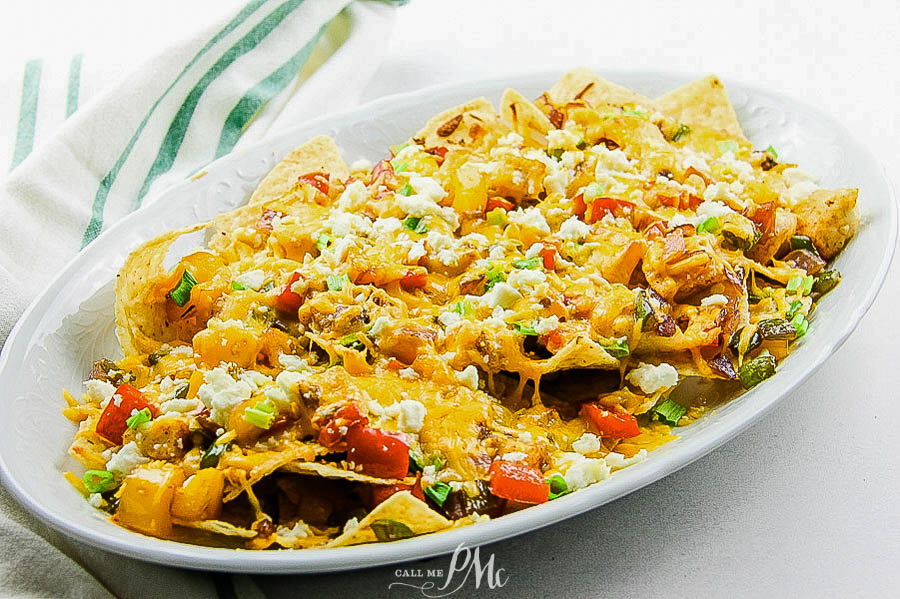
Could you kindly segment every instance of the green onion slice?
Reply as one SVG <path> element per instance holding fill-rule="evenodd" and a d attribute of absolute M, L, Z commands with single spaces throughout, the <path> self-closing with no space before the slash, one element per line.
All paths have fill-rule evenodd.
<path fill-rule="evenodd" d="M 273 405 L 267 401 L 256 403 L 252 408 L 244 409 L 243 420 L 259 428 L 265 429 L 269 429 L 274 421 L 275 417 L 274 413 L 275 409 Z"/>
<path fill-rule="evenodd" d="M 316 246 L 319 251 L 320 252 L 324 251 L 329 245 L 331 241 L 331 236 L 327 233 L 322 233 L 317 236 L 316 242 Z"/>
<path fill-rule="evenodd" d="M 462 316 L 466 316 L 471 315 L 472 309 L 468 302 L 463 300 L 461 300 L 451 304 L 450 311 L 458 314 Z"/>
<path fill-rule="evenodd" d="M 676 131 L 672 138 L 672 142 L 677 142 L 691 133 L 691 128 L 685 124 L 681 124 Z"/>
<path fill-rule="evenodd" d="M 217 466 L 220 458 L 227 451 L 229 444 L 227 443 L 214 443 L 204 451 L 199 462 L 199 468 L 213 468 Z"/>
<path fill-rule="evenodd" d="M 131 429 L 135 429 L 142 424 L 149 422 L 152 418 L 149 408 L 143 408 L 126 419 L 126 425 Z"/>
<path fill-rule="evenodd" d="M 428 231 L 428 228 L 422 217 L 410 217 L 412 216 L 406 218 L 403 222 L 405 228 L 418 234 L 423 234 Z"/>
<path fill-rule="evenodd" d="M 613 342 L 612 344 L 602 346 L 605 351 L 613 357 L 619 359 L 628 356 L 630 353 L 627 337 L 621 337 Z"/>
<path fill-rule="evenodd" d="M 536 268 L 544 262 L 540 256 L 535 256 L 530 258 L 518 260 L 512 262 L 512 266 L 518 269 L 527 269 L 532 270 Z"/>
<path fill-rule="evenodd" d="M 501 208 L 495 208 L 486 214 L 486 221 L 489 225 L 494 226 L 503 226 L 506 221 L 506 211 Z"/>
<path fill-rule="evenodd" d="M 327 286 L 329 290 L 334 291 L 341 291 L 344 287 L 345 284 L 349 284 L 349 279 L 346 274 L 341 276 L 333 275 L 329 275 L 326 280 Z"/>
<path fill-rule="evenodd" d="M 391 541 L 408 538 L 415 536 L 412 530 L 405 524 L 401 522 L 389 519 L 377 519 L 371 523 L 371 527 L 376 536 L 377 540 L 381 542 Z"/>
<path fill-rule="evenodd" d="M 809 295 L 812 291 L 814 283 L 814 279 L 811 275 L 807 275 L 802 277 L 802 281 L 801 288 L 804 295 Z"/>
<path fill-rule="evenodd" d="M 670 398 L 667 399 L 654 408 L 654 413 L 660 421 L 671 426 L 678 426 L 678 421 L 687 413 L 687 408 L 681 405 Z"/>
<path fill-rule="evenodd" d="M 770 144 L 764 151 L 772 155 L 773 159 L 776 160 L 778 159 L 778 154 L 774 147 Z"/>
<path fill-rule="evenodd" d="M 92 493 L 102 493 L 112 489 L 116 486 L 114 474 L 111 472 L 103 470 L 87 470 L 83 476 L 83 482 L 86 489 Z"/>
<path fill-rule="evenodd" d="M 793 300 L 790 304 L 785 316 L 789 320 L 793 318 L 794 316 L 802 306 L 802 300 Z"/>
<path fill-rule="evenodd" d="M 570 492 L 567 484 L 564 478 L 561 475 L 557 474 L 546 480 L 550 487 L 549 499 L 551 500 Z"/>
<path fill-rule="evenodd" d="M 392 145 L 390 146 L 390 150 L 395 157 L 398 154 L 404 149 L 409 146 L 409 145 L 408 141 L 407 143 Z"/>
<path fill-rule="evenodd" d="M 506 279 L 504 273 L 500 270 L 495 267 L 485 272 L 485 276 L 487 280 L 485 286 L 485 290 L 488 291 L 493 288 L 494 285 L 499 282 L 504 282 Z"/>
<path fill-rule="evenodd" d="M 340 339 L 339 343 L 343 346 L 359 351 L 365 350 L 365 345 L 360 341 L 358 337 L 358 333 L 351 333 Z"/>
<path fill-rule="evenodd" d="M 231 284 L 231 288 L 234 290 L 247 290 L 250 289 L 246 286 L 242 284 L 237 281 L 232 281 Z"/>
<path fill-rule="evenodd" d="M 442 482 L 438 482 L 424 489 L 424 494 L 440 506 L 444 506 L 443 505 L 452 489 L 450 486 Z"/>
<path fill-rule="evenodd" d="M 538 334 L 532 325 L 521 322 L 513 322 L 513 327 L 518 334 L 525 336 L 538 336 Z"/>
<path fill-rule="evenodd" d="M 414 191 L 413 187 L 408 182 L 404 184 L 404 185 L 399 191 L 400 194 L 404 196 L 408 196 L 413 195 Z"/>
<path fill-rule="evenodd" d="M 766 379 L 774 375 L 776 367 L 776 361 L 774 357 L 768 354 L 764 354 L 743 363 L 739 371 L 739 379 L 742 385 L 746 389 L 751 389 Z"/>
<path fill-rule="evenodd" d="M 796 334 L 795 338 L 799 338 L 805 335 L 808 330 L 809 324 L 805 317 L 802 313 L 798 313 L 792 318 L 791 323 L 796 330 Z"/>
<path fill-rule="evenodd" d="M 696 231 L 699 234 L 708 232 L 713 233 L 718 230 L 720 226 L 717 217 L 710 217 L 705 219 L 701 224 L 697 226 Z"/>
<path fill-rule="evenodd" d="M 803 284 L 803 276 L 798 275 L 789 279 L 789 280 L 785 288 L 787 291 L 793 293 L 800 289 Z"/>
<path fill-rule="evenodd" d="M 168 293 L 169 297 L 180 307 L 185 305 L 189 301 L 191 289 L 197 284 L 197 281 L 191 273 L 186 269 L 185 269 L 177 286 Z"/>

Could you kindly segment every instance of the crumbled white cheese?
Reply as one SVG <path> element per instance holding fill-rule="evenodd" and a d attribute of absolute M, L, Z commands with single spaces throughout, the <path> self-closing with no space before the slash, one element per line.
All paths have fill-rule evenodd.
<path fill-rule="evenodd" d="M 88 498 L 88 502 L 92 507 L 97 508 L 101 508 L 103 501 L 102 495 L 99 493 L 91 493 Z"/>
<path fill-rule="evenodd" d="M 532 294 L 537 286 L 545 282 L 547 277 L 545 273 L 541 270 L 519 269 L 515 269 L 509 276 L 507 280 L 508 284 L 516 289 L 524 295 Z"/>
<path fill-rule="evenodd" d="M 416 193 L 408 196 L 398 195 L 395 200 L 398 207 L 407 214 L 414 217 L 422 217 L 432 215 L 441 218 L 450 224 L 454 230 L 460 226 L 458 216 L 452 208 L 439 206 L 438 202 L 448 194 L 434 178 L 411 175 L 409 182 Z"/>
<path fill-rule="evenodd" d="M 525 254 L 525 258 L 532 258 L 539 255 L 541 251 L 542 251 L 544 247 L 542 243 L 538 242 L 531 245 L 528 249 Z"/>
<path fill-rule="evenodd" d="M 693 224 L 681 213 L 676 213 L 673 218 L 669 220 L 667 225 L 669 229 L 673 228 L 688 224 Z"/>
<path fill-rule="evenodd" d="M 196 398 L 186 399 L 175 398 L 164 402 L 159 406 L 160 412 L 164 414 L 186 414 L 202 408 L 201 402 Z"/>
<path fill-rule="evenodd" d="M 414 380 L 419 378 L 418 374 L 412 367 L 408 367 L 397 371 L 400 377 L 406 380 Z"/>
<path fill-rule="evenodd" d="M 276 408 L 280 410 L 290 410 L 290 404 L 299 401 L 299 386 L 301 382 L 305 377 L 303 374 L 289 370 L 285 370 L 277 375 L 274 386 L 265 388 L 264 391 L 265 396 L 272 401 Z"/>
<path fill-rule="evenodd" d="M 259 290 L 263 285 L 265 281 L 265 272 L 259 269 L 257 269 L 241 274 L 234 279 L 235 282 L 248 288 L 254 290 Z"/>
<path fill-rule="evenodd" d="M 548 150 L 558 149 L 574 149 L 582 140 L 580 136 L 567 129 L 552 129 L 547 133 Z"/>
<path fill-rule="evenodd" d="M 484 235 L 477 233 L 470 233 L 460 238 L 460 242 L 470 244 L 477 248 L 484 248 L 489 244 L 489 240 Z"/>
<path fill-rule="evenodd" d="M 558 233 L 559 237 L 566 240 L 578 242 L 590 233 L 590 226 L 582 221 L 576 216 L 572 216 L 565 221 L 561 225 Z"/>
<path fill-rule="evenodd" d="M 548 317 L 542 318 L 532 328 L 540 335 L 545 335 L 559 327 L 559 320 L 557 316 L 553 315 Z"/>
<path fill-rule="evenodd" d="M 592 484 L 606 479 L 610 472 L 610 467 L 603 458 L 587 458 L 580 453 L 572 452 L 565 452 L 556 460 L 555 468 L 560 471 L 567 484 L 568 489 L 572 491 L 584 488 Z"/>
<path fill-rule="evenodd" d="M 683 171 L 693 167 L 698 170 L 705 173 L 709 173 L 711 169 L 704 155 L 696 153 L 689 148 L 685 147 L 680 150 L 682 158 L 681 161 Z"/>
<path fill-rule="evenodd" d="M 623 454 L 612 452 L 605 456 L 605 460 L 610 467 L 619 469 L 627 467 L 642 461 L 647 457 L 648 453 L 646 449 L 641 449 L 633 456 L 629 458 L 625 458 Z"/>
<path fill-rule="evenodd" d="M 312 532 L 308 525 L 301 520 L 296 523 L 293 527 L 289 529 L 284 526 L 280 526 L 276 529 L 276 533 L 289 543 L 296 540 L 309 537 L 312 533 Z"/>
<path fill-rule="evenodd" d="M 262 388 L 273 383 L 272 378 L 257 371 L 253 370 L 247 370 L 239 375 L 239 380 L 246 382 L 254 393 L 258 392 Z"/>
<path fill-rule="evenodd" d="M 334 241 L 330 248 L 322 250 L 321 254 L 328 263 L 333 267 L 335 267 L 343 263 L 350 248 L 356 246 L 357 237 L 353 234 L 338 238 Z M 302 284 L 299 280 L 293 284 L 295 285 Z"/>
<path fill-rule="evenodd" d="M 278 358 L 278 362 L 284 369 L 296 372 L 303 372 L 311 370 L 305 358 L 291 354 L 281 353 Z"/>
<path fill-rule="evenodd" d="M 423 426 L 425 416 L 427 412 L 424 404 L 416 400 L 408 399 L 404 399 L 399 402 L 398 428 L 403 432 L 414 433 L 419 433 Z"/>
<path fill-rule="evenodd" d="M 387 218 L 378 218 L 373 223 L 373 228 L 376 233 L 380 235 L 388 234 L 401 228 L 403 223 L 400 219 L 393 217 L 389 217 Z"/>
<path fill-rule="evenodd" d="M 524 210 L 520 208 L 508 213 L 509 222 L 520 226 L 524 228 L 531 228 L 545 235 L 550 234 L 550 228 L 542 212 L 536 207 L 531 207 Z"/>
<path fill-rule="evenodd" d="M 632 164 L 625 153 L 620 149 L 617 148 L 612 150 L 608 149 L 604 144 L 600 144 L 593 147 L 593 151 L 597 156 L 597 161 L 594 174 L 598 176 L 604 174 L 622 172 L 628 172 L 632 169 Z"/>
<path fill-rule="evenodd" d="M 323 223 L 323 228 L 331 231 L 334 235 L 339 237 L 348 235 L 352 233 L 357 233 L 367 235 L 373 231 L 372 223 L 369 219 L 354 213 L 337 210 L 333 210 L 328 217 Z"/>
<path fill-rule="evenodd" d="M 500 460 L 518 462 L 523 461 L 527 459 L 527 454 L 523 452 L 510 452 L 503 454 L 500 458 Z"/>
<path fill-rule="evenodd" d="M 374 336 L 379 336 L 384 328 L 386 326 L 390 324 L 391 318 L 384 316 L 378 316 L 372 324 L 368 332 Z"/>
<path fill-rule="evenodd" d="M 542 183 L 547 193 L 556 195 L 565 196 L 566 192 L 566 188 L 569 182 L 569 172 L 567 169 L 556 167 L 551 170 L 544 178 Z"/>
<path fill-rule="evenodd" d="M 506 135 L 501 137 L 497 140 L 497 144 L 501 146 L 515 147 L 516 148 L 524 144 L 524 138 L 520 135 L 514 132 L 510 132 L 510 133 Z"/>
<path fill-rule="evenodd" d="M 706 200 L 698 206 L 696 211 L 698 224 L 711 217 L 719 218 L 729 214 L 733 214 L 735 213 L 731 208 L 720 202 Z"/>
<path fill-rule="evenodd" d="M 367 187 L 360 181 L 355 181 L 348 185 L 338 200 L 337 205 L 340 210 L 347 211 L 358 211 L 366 204 L 367 198 Z"/>
<path fill-rule="evenodd" d="M 416 262 L 427 254 L 424 243 L 424 240 L 419 240 L 418 242 L 414 243 L 407 253 L 407 260 L 410 262 Z"/>
<path fill-rule="evenodd" d="M 522 298 L 522 294 L 515 288 L 504 282 L 497 282 L 489 292 L 480 297 L 480 301 L 484 304 L 493 307 L 499 306 L 503 308 L 509 308 Z"/>
<path fill-rule="evenodd" d="M 104 380 L 92 379 L 83 382 L 87 394 L 91 402 L 99 402 L 105 406 L 116 391 L 116 387 Z"/>
<path fill-rule="evenodd" d="M 563 153 L 560 160 L 560 164 L 562 168 L 572 172 L 578 165 L 584 161 L 584 152 L 575 150 L 577 151 L 567 151 Z"/>
<path fill-rule="evenodd" d="M 747 181 L 753 176 L 753 167 L 747 162 L 736 159 L 734 153 L 729 151 L 720 156 L 719 161 L 721 165 L 725 167 L 726 171 L 736 175 L 739 181 Z"/>
<path fill-rule="evenodd" d="M 583 454 L 589 454 L 598 452 L 601 446 L 599 437 L 595 434 L 587 432 L 572 443 L 572 448 L 577 452 Z"/>
<path fill-rule="evenodd" d="M 782 173 L 783 179 L 787 188 L 782 198 L 788 205 L 793 205 L 809 196 L 810 194 L 818 189 L 814 178 L 797 167 L 786 168 Z"/>
<path fill-rule="evenodd" d="M 141 455 L 135 442 L 132 441 L 126 444 L 107 461 L 106 470 L 113 472 L 118 472 L 123 475 L 128 475 L 138 466 L 144 464 L 149 463 L 150 459 Z"/>
<path fill-rule="evenodd" d="M 464 370 L 455 373 L 456 379 L 462 384 L 474 390 L 478 390 L 479 377 L 477 368 L 473 365 L 468 365 Z"/>
<path fill-rule="evenodd" d="M 496 244 L 491 247 L 489 253 L 489 258 L 493 260 L 502 260 L 505 256 L 506 251 L 504 246 L 501 244 Z"/>
<path fill-rule="evenodd" d="M 714 200 L 729 200 L 734 201 L 736 198 L 735 194 L 731 191 L 729 183 L 719 182 L 707 186 L 703 193 L 704 204 L 715 203 Z"/>
<path fill-rule="evenodd" d="M 723 305 L 727 304 L 728 299 L 725 295 L 719 294 L 715 294 L 702 298 L 700 302 L 701 306 L 706 306 Z"/>
<path fill-rule="evenodd" d="M 250 398 L 252 391 L 251 385 L 244 381 L 236 381 L 223 367 L 218 367 L 204 373 L 204 383 L 198 389 L 197 396 L 210 410 L 210 417 L 213 421 L 222 426 L 227 426 L 229 414 L 240 403 Z"/>
<path fill-rule="evenodd" d="M 679 379 L 677 370 L 670 364 L 663 362 L 659 366 L 641 362 L 637 367 L 630 371 L 626 377 L 628 381 L 637 386 L 645 393 L 652 394 L 660 390 L 673 387 L 677 384 Z"/>
<path fill-rule="evenodd" d="M 352 517 L 346 522 L 341 533 L 346 534 L 356 530 L 359 525 L 359 521 L 357 517 Z"/>
<path fill-rule="evenodd" d="M 455 312 L 448 311 L 441 313 L 438 317 L 438 321 L 445 327 L 450 327 L 460 322 L 461 320 L 461 315 Z"/>

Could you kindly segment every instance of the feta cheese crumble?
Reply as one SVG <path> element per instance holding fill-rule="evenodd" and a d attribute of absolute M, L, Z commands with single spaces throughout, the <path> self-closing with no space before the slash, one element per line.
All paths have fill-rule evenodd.
<path fill-rule="evenodd" d="M 679 379 L 677 370 L 671 365 L 667 363 L 662 363 L 658 366 L 641 362 L 637 367 L 630 371 L 626 377 L 627 380 L 641 389 L 644 393 L 651 394 L 667 388 L 673 387 L 677 384 Z"/>

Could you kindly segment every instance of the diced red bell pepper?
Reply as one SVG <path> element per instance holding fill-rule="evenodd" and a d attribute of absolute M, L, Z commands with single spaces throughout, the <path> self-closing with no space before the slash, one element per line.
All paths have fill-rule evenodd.
<path fill-rule="evenodd" d="M 544 268 L 549 271 L 554 271 L 556 268 L 556 260 L 557 250 L 555 247 L 546 245 L 540 250 L 539 254 L 542 258 Z"/>
<path fill-rule="evenodd" d="M 318 439 L 320 444 L 330 449 L 334 448 L 344 441 L 345 436 L 349 431 L 350 427 L 357 425 L 364 425 L 368 424 L 368 418 L 362 415 L 355 404 L 348 404 L 338 409 L 332 416 L 330 420 L 321 428 Z"/>
<path fill-rule="evenodd" d="M 490 491 L 495 496 L 520 502 L 534 504 L 546 502 L 549 498 L 550 487 L 540 471 L 524 463 L 505 460 L 495 460 L 491 465 L 489 472 L 490 484 Z"/>
<path fill-rule="evenodd" d="M 587 206 L 584 200 L 583 193 L 573 198 L 574 206 L 573 212 L 578 217 L 583 219 L 587 209 Z"/>
<path fill-rule="evenodd" d="M 298 182 L 299 182 L 311 185 L 323 194 L 328 195 L 329 189 L 330 174 L 323 172 L 312 172 L 298 177 Z"/>
<path fill-rule="evenodd" d="M 292 285 L 300 279 L 300 273 L 294 272 L 288 281 L 283 291 L 275 300 L 275 306 L 279 311 L 292 313 L 296 313 L 303 304 L 303 297 L 292 290 Z"/>
<path fill-rule="evenodd" d="M 409 270 L 400 280 L 400 287 L 407 291 L 426 287 L 427 282 L 427 272 L 423 270 L 424 271 Z"/>
<path fill-rule="evenodd" d="M 128 429 L 127 420 L 135 410 L 139 411 L 148 408 L 154 417 L 159 413 L 156 406 L 150 403 L 139 390 L 129 384 L 122 384 L 117 388 L 115 393 L 103 411 L 96 425 L 96 434 L 118 445 L 122 443 L 123 433 Z"/>
<path fill-rule="evenodd" d="M 490 212 L 496 208 L 500 208 L 507 212 L 515 208 L 515 204 L 512 202 L 501 197 L 492 197 L 487 200 L 486 207 L 486 212 Z"/>
<path fill-rule="evenodd" d="M 434 147 L 425 149 L 426 153 L 434 155 L 439 166 L 441 166 L 444 160 L 448 150 L 446 147 Z"/>
<path fill-rule="evenodd" d="M 580 416 L 587 421 L 593 430 L 602 437 L 617 438 L 630 438 L 639 435 L 640 431 L 635 417 L 621 409 L 609 409 L 597 403 L 586 403 L 581 406 Z"/>
<path fill-rule="evenodd" d="M 634 208 L 634 204 L 630 202 L 607 197 L 601 197 L 594 199 L 591 203 L 591 208 L 589 217 L 584 220 L 590 224 L 599 221 L 608 214 L 612 214 L 614 216 L 618 216 L 623 214 L 625 210 Z"/>
<path fill-rule="evenodd" d="M 376 477 L 400 479 L 406 476 L 409 466 L 409 446 L 404 435 L 379 429 L 371 428 L 360 425 L 355 425 L 350 427 L 347 433 L 347 460 L 358 465 L 363 473 Z"/>
<path fill-rule="evenodd" d="M 690 194 L 687 192 L 682 192 L 680 195 L 676 196 L 657 194 L 657 200 L 661 205 L 678 208 L 682 210 L 691 209 L 695 209 L 703 202 L 702 198 L 694 194 Z"/>
<path fill-rule="evenodd" d="M 546 349 L 552 353 L 555 353 L 564 347 L 565 343 L 565 339 L 558 329 L 554 329 L 548 333 L 539 337 L 539 341 L 543 344 Z"/>
<path fill-rule="evenodd" d="M 372 485 L 372 503 L 371 508 L 373 508 L 387 499 L 394 494 L 401 491 L 410 491 L 412 495 L 425 502 L 425 496 L 421 486 L 421 474 L 418 474 L 415 483 L 412 485 L 397 484 L 393 485 Z"/>

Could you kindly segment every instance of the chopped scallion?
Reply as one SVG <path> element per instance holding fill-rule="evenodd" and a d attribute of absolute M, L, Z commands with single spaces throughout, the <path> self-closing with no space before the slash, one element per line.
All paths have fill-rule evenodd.
<path fill-rule="evenodd" d="M 543 258 L 539 256 L 535 256 L 530 258 L 518 260 L 512 262 L 512 266 L 518 269 L 527 269 L 532 270 L 536 268 L 543 263 Z"/>
<path fill-rule="evenodd" d="M 518 334 L 525 336 L 538 336 L 537 332 L 531 324 L 527 324 L 522 322 L 513 322 L 513 327 Z"/>
<path fill-rule="evenodd" d="M 212 443 L 202 454 L 199 463 L 199 468 L 213 468 L 217 466 L 220 458 L 227 450 L 229 445 L 228 443 Z"/>
<path fill-rule="evenodd" d="M 327 233 L 322 233 L 317 237 L 316 244 L 317 249 L 321 252 L 325 250 L 329 245 L 331 241 L 331 236 Z"/>
<path fill-rule="evenodd" d="M 105 470 L 87 470 L 83 476 L 83 482 L 86 489 L 92 493 L 102 493 L 110 490 L 115 487 L 115 478 L 113 473 Z"/>
<path fill-rule="evenodd" d="M 691 133 L 691 128 L 685 124 L 681 124 L 676 131 L 672 138 L 672 142 L 677 142 Z"/>
<path fill-rule="evenodd" d="M 242 284 L 237 281 L 231 281 L 231 286 L 233 290 L 247 290 L 250 289 L 246 286 Z"/>
<path fill-rule="evenodd" d="M 809 323 L 805 317 L 802 313 L 798 313 L 791 319 L 791 323 L 796 330 L 796 334 L 795 338 L 799 338 L 805 335 L 809 327 Z"/>
<path fill-rule="evenodd" d="M 359 351 L 365 350 L 365 345 L 360 341 L 358 337 L 358 333 L 351 333 L 340 339 L 339 343 L 343 346 Z"/>
<path fill-rule="evenodd" d="M 333 275 L 329 275 L 326 280 L 327 286 L 329 290 L 334 291 L 341 291 L 344 287 L 345 284 L 349 284 L 349 279 L 346 274 L 341 276 Z"/>
<path fill-rule="evenodd" d="M 773 157 L 774 161 L 778 159 L 778 154 L 774 147 L 770 145 L 766 148 L 765 152 L 769 153 Z"/>
<path fill-rule="evenodd" d="M 191 273 L 186 269 L 185 269 L 177 286 L 168 293 L 169 297 L 180 307 L 184 306 L 189 301 L 191 289 L 197 284 L 197 281 Z"/>
<path fill-rule="evenodd" d="M 671 426 L 677 426 L 680 419 L 684 416 L 687 411 L 685 407 L 668 397 L 667 399 L 653 409 L 654 413 L 659 420 Z"/>
<path fill-rule="evenodd" d="M 623 111 L 625 115 L 636 116 L 640 118 L 647 119 L 649 114 L 645 111 L 629 109 Z"/>
<path fill-rule="evenodd" d="M 803 295 L 809 295 L 812 291 L 814 283 L 814 279 L 811 275 L 802 276 L 803 278 L 801 287 Z"/>
<path fill-rule="evenodd" d="M 504 282 L 506 279 L 504 273 L 496 267 L 493 267 L 484 273 L 487 280 L 485 284 L 485 290 L 488 291 L 493 288 L 494 285 L 499 282 Z"/>
<path fill-rule="evenodd" d="M 793 318 L 794 316 L 802 306 L 802 300 L 793 300 L 790 304 L 785 316 L 789 320 Z"/>
<path fill-rule="evenodd" d="M 435 502 L 439 506 L 443 506 L 443 505 L 452 489 L 448 484 L 442 482 L 438 482 L 424 489 L 424 494 Z"/>
<path fill-rule="evenodd" d="M 392 145 L 390 146 L 390 150 L 394 156 L 398 155 L 402 150 L 409 146 L 409 145 L 408 141 L 407 143 Z"/>
<path fill-rule="evenodd" d="M 720 226 L 717 217 L 709 217 L 697 226 L 696 231 L 698 234 L 705 233 L 713 233 L 718 230 Z"/>
<path fill-rule="evenodd" d="M 414 190 L 412 186 L 408 182 L 404 184 L 404 185 L 399 191 L 400 194 L 404 196 L 409 196 L 413 194 Z"/>
<path fill-rule="evenodd" d="M 428 228 L 422 217 L 410 217 L 412 216 L 406 218 L 403 222 L 405 228 L 418 234 L 423 234 L 428 231 Z"/>
<path fill-rule="evenodd" d="M 619 359 L 628 356 L 630 353 L 627 337 L 623 337 L 616 340 L 611 344 L 602 346 L 605 351 L 613 357 Z"/>
<path fill-rule="evenodd" d="M 126 420 L 126 424 L 129 429 L 135 429 L 142 424 L 149 422 L 152 418 L 149 408 L 144 408 L 129 416 Z"/>
<path fill-rule="evenodd" d="M 495 226 L 504 226 L 507 218 L 506 211 L 501 208 L 496 208 L 487 213 L 486 217 L 486 221 L 488 225 Z"/>
<path fill-rule="evenodd" d="M 251 408 L 244 409 L 243 420 L 259 428 L 265 429 L 269 429 L 274 421 L 275 417 L 275 407 L 267 401 L 255 403 L 255 405 Z"/>
<path fill-rule="evenodd" d="M 785 288 L 787 292 L 793 293 L 800 289 L 803 284 L 803 276 L 798 275 L 789 279 L 789 280 Z"/>
<path fill-rule="evenodd" d="M 570 492 L 567 484 L 564 478 L 561 475 L 557 474 L 546 480 L 550 487 L 549 499 L 551 500 L 566 494 Z"/>

